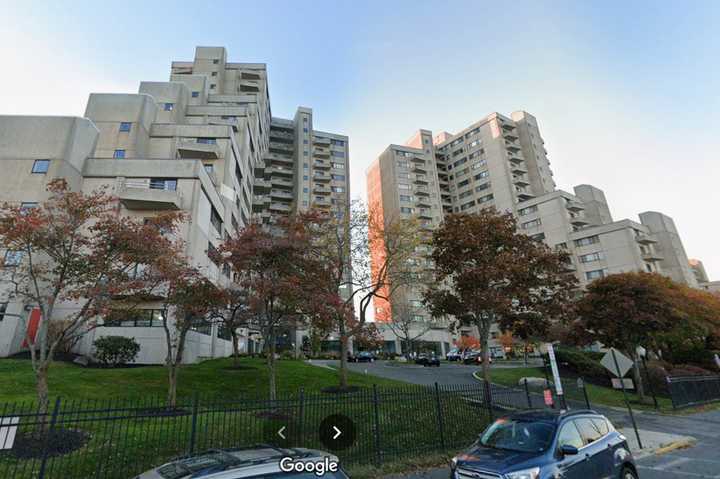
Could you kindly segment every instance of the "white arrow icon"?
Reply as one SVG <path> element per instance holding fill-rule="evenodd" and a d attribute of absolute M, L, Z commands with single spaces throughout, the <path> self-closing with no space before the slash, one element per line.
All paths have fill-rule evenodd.
<path fill-rule="evenodd" d="M 286 439 L 287 438 L 283 435 L 283 431 L 287 428 L 284 426 L 280 429 L 279 429 L 277 433 L 282 439 Z"/>
<path fill-rule="evenodd" d="M 333 428 L 335 431 L 336 432 L 334 436 L 333 435 L 333 440 L 337 440 L 336 439 L 341 436 L 342 432 L 337 427 L 333 426 Z"/>

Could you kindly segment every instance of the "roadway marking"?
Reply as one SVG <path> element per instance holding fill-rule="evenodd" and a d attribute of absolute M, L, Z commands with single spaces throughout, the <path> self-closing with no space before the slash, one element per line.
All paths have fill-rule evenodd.
<path fill-rule="evenodd" d="M 720 476 L 710 476 L 706 474 L 695 473 L 682 471 L 668 471 L 664 469 L 657 467 L 650 467 L 641 465 L 637 465 L 637 468 L 640 469 L 650 470 L 664 472 L 670 472 L 674 474 L 693 477 L 698 477 L 708 479 L 716 479 L 720 478 Z"/>
<path fill-rule="evenodd" d="M 685 457 L 680 457 L 673 460 L 663 464 L 656 466 L 655 466 L 657 470 L 666 470 L 674 466 L 685 463 L 690 461 L 692 459 Z"/>

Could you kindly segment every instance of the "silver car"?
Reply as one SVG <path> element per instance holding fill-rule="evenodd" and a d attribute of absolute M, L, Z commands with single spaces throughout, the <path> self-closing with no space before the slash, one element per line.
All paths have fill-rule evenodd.
<path fill-rule="evenodd" d="M 316 479 L 320 476 L 314 472 L 285 472 L 281 469 L 280 462 L 285 458 L 291 458 L 294 464 L 303 463 L 338 462 L 338 457 L 322 451 L 302 448 L 278 448 L 266 445 L 252 447 L 220 450 L 212 450 L 191 456 L 182 457 L 139 475 L 134 479 L 187 479 L 191 478 L 218 479 Z M 334 472 L 326 472 L 321 477 L 331 479 L 349 479 L 338 465 L 338 470 Z"/>

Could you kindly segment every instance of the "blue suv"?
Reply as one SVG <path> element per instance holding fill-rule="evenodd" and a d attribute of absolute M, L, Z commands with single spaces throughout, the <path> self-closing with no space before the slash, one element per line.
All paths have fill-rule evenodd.
<path fill-rule="evenodd" d="M 549 410 L 519 413 L 500 418 L 490 425 L 479 438 L 466 452 L 455 457 L 451 466 L 451 479 L 638 479 L 636 467 L 625 437 L 616 430 L 607 418 L 591 410 L 563 412 Z"/>

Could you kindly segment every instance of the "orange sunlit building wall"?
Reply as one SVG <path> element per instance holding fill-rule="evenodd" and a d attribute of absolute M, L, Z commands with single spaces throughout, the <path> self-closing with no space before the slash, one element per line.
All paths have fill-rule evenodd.
<path fill-rule="evenodd" d="M 371 273 L 375 278 L 385 261 L 385 246 L 383 236 L 383 230 L 385 221 L 380 168 L 380 162 L 378 158 L 370 167 L 367 171 L 367 192 L 370 217 L 369 226 L 369 240 L 371 263 Z M 389 288 L 386 286 L 379 291 L 379 296 L 373 297 L 374 313 L 374 317 L 377 322 L 388 322 L 392 320 L 390 302 L 383 298 L 388 297 Z"/>

